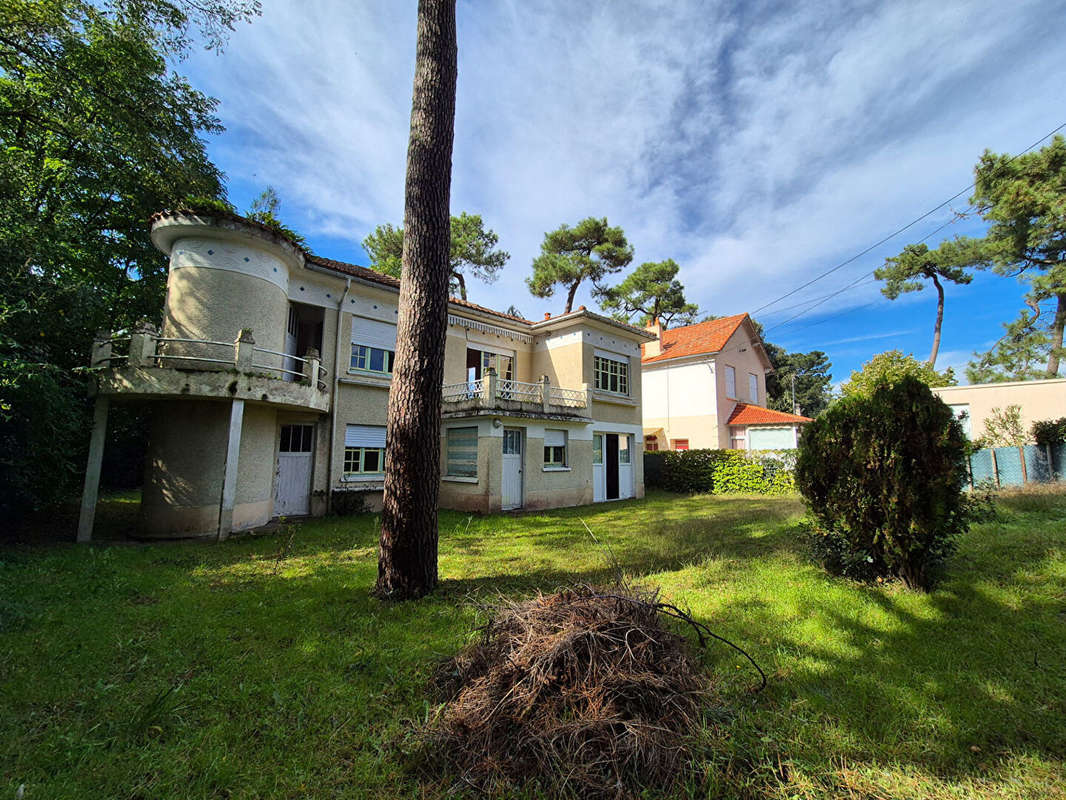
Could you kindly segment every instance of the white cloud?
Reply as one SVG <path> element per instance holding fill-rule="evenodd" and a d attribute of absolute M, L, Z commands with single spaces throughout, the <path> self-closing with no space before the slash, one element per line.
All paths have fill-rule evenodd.
<path fill-rule="evenodd" d="M 859 250 L 965 186 L 982 149 L 1018 150 L 1060 122 L 1059 48 L 1038 46 L 1065 33 L 1063 18 L 1037 3 L 1005 4 L 994 2 L 766 5 L 711 8 L 702 3 L 469 2 L 459 6 L 460 63 L 452 209 L 481 213 L 513 257 L 497 287 L 472 286 L 472 298 L 498 307 L 513 302 L 530 317 L 561 308 L 561 300 L 535 301 L 521 284 L 545 230 L 595 214 L 625 227 L 640 261 L 675 258 L 690 294 L 705 310 L 726 314 L 757 307 Z M 230 132 L 211 147 L 232 177 L 278 188 L 303 233 L 346 238 L 355 246 L 378 222 L 400 222 L 414 46 L 414 2 L 322 0 L 299 3 L 276 1 L 252 26 L 239 30 L 222 58 L 202 57 L 193 61 L 195 82 L 223 100 L 220 112 Z M 946 210 L 853 266 L 789 299 L 784 305 L 828 294 L 948 217 Z M 819 306 L 824 313 L 871 301 L 878 287 L 868 284 Z"/>

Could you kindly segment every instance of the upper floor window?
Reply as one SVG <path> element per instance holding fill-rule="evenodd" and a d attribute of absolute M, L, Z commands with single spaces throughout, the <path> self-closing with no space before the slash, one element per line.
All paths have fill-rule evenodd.
<path fill-rule="evenodd" d="M 595 389 L 615 393 L 629 395 L 629 362 L 600 356 L 594 356 L 594 365 Z"/>
<path fill-rule="evenodd" d="M 644 449 L 647 451 L 658 451 L 658 437 L 654 435 L 646 435 L 644 441 Z"/>
<path fill-rule="evenodd" d="M 393 351 L 359 344 L 352 344 L 351 369 L 375 372 L 386 374 L 392 374 L 395 356 Z"/>
<path fill-rule="evenodd" d="M 736 378 L 734 366 L 725 366 L 726 396 L 731 399 L 737 399 L 736 390 Z"/>
<path fill-rule="evenodd" d="M 750 402 L 753 404 L 758 404 L 759 400 L 758 383 L 758 377 L 754 374 L 750 373 L 748 374 L 749 386 L 749 392 Z"/>

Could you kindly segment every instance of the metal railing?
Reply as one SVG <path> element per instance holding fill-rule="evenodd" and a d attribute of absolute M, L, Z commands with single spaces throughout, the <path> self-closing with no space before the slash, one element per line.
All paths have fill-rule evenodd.
<path fill-rule="evenodd" d="M 217 341 L 175 337 L 153 337 L 156 345 L 154 359 L 155 365 L 161 367 L 178 366 L 183 362 L 192 361 L 221 364 L 232 366 L 235 362 L 235 344 Z M 187 349 L 196 352 L 204 352 L 201 348 L 205 345 L 227 350 L 225 358 L 192 355 L 182 351 Z M 179 345 L 192 345 L 186 348 Z M 180 347 L 171 347 L 178 344 Z M 179 352 L 167 352 L 174 350 Z"/>

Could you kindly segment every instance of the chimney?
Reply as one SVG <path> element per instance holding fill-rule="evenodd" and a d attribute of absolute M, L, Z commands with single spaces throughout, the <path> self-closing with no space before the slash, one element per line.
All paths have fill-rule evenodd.
<path fill-rule="evenodd" d="M 545 312 L 544 315 L 544 320 L 546 321 L 552 318 L 550 312 Z"/>
<path fill-rule="evenodd" d="M 646 331 L 656 336 L 655 340 L 650 342 L 646 342 L 643 347 L 643 357 L 652 357 L 660 355 L 662 351 L 661 344 L 662 326 L 657 317 L 645 327 Z"/>

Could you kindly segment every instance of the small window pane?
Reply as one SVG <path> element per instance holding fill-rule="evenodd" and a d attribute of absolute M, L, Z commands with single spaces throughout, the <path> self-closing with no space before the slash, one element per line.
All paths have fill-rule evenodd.
<path fill-rule="evenodd" d="M 594 464 L 603 464 L 603 438 L 602 434 L 594 435 Z"/>
<path fill-rule="evenodd" d="M 363 472 L 381 472 L 381 451 L 376 449 L 365 449 L 363 452 Z"/>
<path fill-rule="evenodd" d="M 629 464 L 631 460 L 629 445 L 629 435 L 621 435 L 618 437 L 619 445 L 619 464 Z"/>

